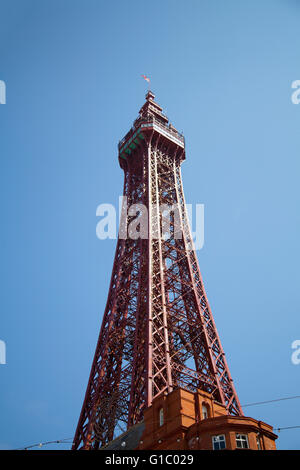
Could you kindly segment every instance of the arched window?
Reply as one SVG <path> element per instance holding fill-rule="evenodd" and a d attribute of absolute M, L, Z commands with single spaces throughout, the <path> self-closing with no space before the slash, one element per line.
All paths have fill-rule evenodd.
<path fill-rule="evenodd" d="M 164 412 L 163 408 L 160 408 L 159 413 L 159 426 L 162 426 L 164 423 Z"/>
<path fill-rule="evenodd" d="M 209 409 L 208 405 L 204 404 L 202 404 L 202 419 L 206 419 L 209 418 Z"/>

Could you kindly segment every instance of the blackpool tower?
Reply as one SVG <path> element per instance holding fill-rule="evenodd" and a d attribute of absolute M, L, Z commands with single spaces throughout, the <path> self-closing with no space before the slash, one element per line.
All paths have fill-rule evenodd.
<path fill-rule="evenodd" d="M 192 239 L 185 202 L 181 174 L 181 164 L 185 159 L 185 139 L 169 122 L 161 107 L 155 102 L 153 93 L 148 91 L 145 102 L 131 128 L 118 145 L 119 163 L 124 172 L 123 207 L 112 273 L 104 315 L 84 401 L 74 440 L 73 449 L 101 449 L 115 439 L 117 435 L 143 421 L 145 410 L 149 409 L 158 397 L 170 395 L 178 389 L 193 394 L 200 390 L 221 406 L 224 415 L 242 419 L 243 415 L 226 360 L 205 291 Z"/>

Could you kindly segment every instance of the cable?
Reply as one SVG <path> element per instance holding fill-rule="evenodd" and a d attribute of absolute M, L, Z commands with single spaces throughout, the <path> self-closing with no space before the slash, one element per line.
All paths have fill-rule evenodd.
<path fill-rule="evenodd" d="M 293 397 L 289 397 L 276 399 L 266 401 L 250 403 L 248 404 L 242 405 L 242 407 L 246 407 L 258 405 L 270 403 L 275 402 L 288 400 L 300 398 L 300 396 L 291 396 Z"/>
<path fill-rule="evenodd" d="M 57 440 L 52 441 L 42 442 L 24 447 L 15 449 L 16 450 L 27 450 L 36 447 L 41 447 L 50 444 L 60 444 L 64 443 L 67 444 L 73 444 L 73 437 L 72 438 L 68 438 Z M 72 442 L 70 442 L 71 440 Z"/>
<path fill-rule="evenodd" d="M 283 430 L 292 429 L 300 428 L 300 426 L 290 426 L 288 427 L 274 428 L 274 431 L 278 431 L 279 432 Z"/>

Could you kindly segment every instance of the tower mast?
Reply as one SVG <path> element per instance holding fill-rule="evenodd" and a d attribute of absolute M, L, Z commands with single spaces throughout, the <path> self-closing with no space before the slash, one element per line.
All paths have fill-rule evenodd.
<path fill-rule="evenodd" d="M 138 238 L 130 233 L 131 224 L 136 224 L 136 216 L 132 216 L 130 211 L 123 211 L 107 302 L 85 397 L 74 440 L 73 449 L 97 449 L 103 447 L 121 432 L 142 421 L 144 412 L 159 395 L 181 388 L 194 392 L 201 390 L 208 393 L 227 410 L 228 415 L 242 416 L 242 412 L 208 302 L 192 240 L 185 203 L 181 175 L 181 164 L 185 159 L 185 139 L 170 123 L 155 100 L 154 94 L 148 90 L 146 99 L 133 126 L 119 143 L 119 163 L 124 172 L 124 200 L 130 208 L 134 203 L 141 212 L 146 207 L 147 233 L 141 232 Z M 164 229 L 165 217 L 163 212 L 173 207 L 170 213 L 168 230 Z"/>

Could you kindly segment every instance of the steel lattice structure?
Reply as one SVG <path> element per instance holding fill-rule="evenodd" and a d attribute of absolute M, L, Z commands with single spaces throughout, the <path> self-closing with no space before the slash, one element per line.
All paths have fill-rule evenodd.
<path fill-rule="evenodd" d="M 148 230 L 146 236 L 141 233 L 140 237 L 128 237 L 128 227 L 137 218 L 130 215 L 130 211 L 124 210 L 122 215 L 107 303 L 86 393 L 72 449 L 99 449 L 114 438 L 122 427 L 128 428 L 143 419 L 143 412 L 159 394 L 181 387 L 194 391 L 201 389 L 211 393 L 217 401 L 225 405 L 229 414 L 243 415 L 207 299 L 190 231 L 181 178 L 181 164 L 185 157 L 185 138 L 169 123 L 160 106 L 155 102 L 153 93 L 149 91 L 146 96 L 146 100 L 132 128 L 119 143 L 119 161 L 125 175 L 123 201 L 129 207 L 135 204 L 143 204 L 147 209 Z M 170 213 L 167 237 L 164 231 L 164 217 L 162 208 L 175 207 Z"/>

